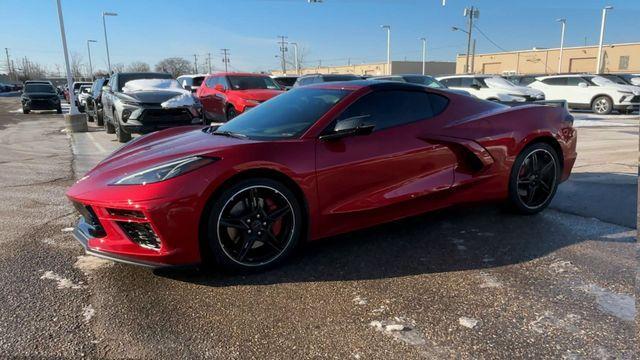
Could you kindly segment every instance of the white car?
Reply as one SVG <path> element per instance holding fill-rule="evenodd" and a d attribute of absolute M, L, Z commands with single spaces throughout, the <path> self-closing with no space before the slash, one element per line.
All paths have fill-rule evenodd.
<path fill-rule="evenodd" d="M 77 97 L 77 101 L 76 103 L 80 111 L 84 111 L 84 110 L 86 106 L 86 102 L 88 97 L 91 93 L 91 85 L 81 85 L 78 91 Z"/>
<path fill-rule="evenodd" d="M 499 76 L 487 75 L 449 75 L 436 78 L 447 87 L 451 89 L 464 90 L 468 92 L 472 95 L 485 100 L 509 102 L 521 102 L 545 100 L 544 94 L 540 91 L 526 87 L 516 85 L 509 81 Z"/>
<path fill-rule="evenodd" d="M 190 75 L 183 75 L 178 77 L 177 80 L 179 82 L 183 89 L 191 91 L 193 93 L 195 93 L 207 75 L 208 74 L 192 74 Z"/>
<path fill-rule="evenodd" d="M 558 75 L 538 77 L 535 82 L 529 84 L 530 87 L 540 90 L 544 92 L 547 100 L 566 100 L 570 108 L 579 109 L 590 109 L 597 114 L 609 114 L 614 109 L 623 112 L 628 112 L 632 111 L 640 106 L 640 87 L 631 85 L 618 84 L 601 76 L 584 74 L 569 74 L 567 75 Z"/>

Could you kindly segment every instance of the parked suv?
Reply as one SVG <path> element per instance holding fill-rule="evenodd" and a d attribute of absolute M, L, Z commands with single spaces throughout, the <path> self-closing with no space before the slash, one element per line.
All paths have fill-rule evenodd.
<path fill-rule="evenodd" d="M 268 75 L 248 73 L 216 73 L 207 77 L 199 88 L 196 94 L 202 104 L 204 119 L 206 123 L 213 121 L 224 122 L 282 93 L 281 87 Z"/>
<path fill-rule="evenodd" d="M 507 80 L 499 76 L 487 75 L 450 75 L 436 78 L 449 88 L 468 91 L 472 95 L 482 99 L 493 101 L 512 102 L 527 102 L 532 101 L 545 100 L 545 96 L 541 91 L 522 86 L 518 86 Z"/>
<path fill-rule="evenodd" d="M 566 100 L 570 108 L 581 109 L 590 109 L 597 114 L 608 114 L 615 109 L 623 112 L 632 111 L 640 106 L 640 88 L 636 86 L 618 84 L 600 76 L 584 74 L 568 74 L 564 75 L 544 76 L 539 78 L 529 86 L 544 92 L 548 100 Z"/>
<path fill-rule="evenodd" d="M 107 133 L 116 133 L 119 142 L 126 142 L 130 140 L 132 133 L 146 133 L 165 128 L 202 123 L 200 112 L 200 104 L 189 91 L 183 89 L 177 81 L 172 78 L 170 74 L 162 73 L 115 73 L 109 80 L 109 87 L 102 94 L 102 99 L 105 128 Z"/>
<path fill-rule="evenodd" d="M 304 75 L 298 78 L 292 87 L 297 87 L 309 85 L 317 83 L 328 82 L 347 81 L 362 80 L 362 77 L 351 74 L 311 74 L 307 75 Z"/>
<path fill-rule="evenodd" d="M 198 88 L 200 87 L 206 76 L 206 74 L 193 74 L 191 75 L 183 75 L 178 77 L 177 80 L 183 88 L 192 92 L 196 93 Z"/>
<path fill-rule="evenodd" d="M 59 97 L 55 87 L 49 82 L 26 82 L 21 98 L 22 110 L 24 114 L 28 114 L 32 110 L 56 110 L 57 113 L 62 113 L 60 98 Z"/>
<path fill-rule="evenodd" d="M 104 86 L 108 85 L 108 78 L 101 78 L 94 81 L 89 95 L 86 100 L 86 107 L 85 111 L 89 122 L 96 121 L 97 126 L 104 126 L 104 122 L 102 106 L 101 98 L 103 87 Z"/>

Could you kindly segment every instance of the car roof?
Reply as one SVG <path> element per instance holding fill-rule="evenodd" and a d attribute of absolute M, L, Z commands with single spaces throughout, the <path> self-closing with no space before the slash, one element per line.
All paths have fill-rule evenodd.
<path fill-rule="evenodd" d="M 184 78 L 192 78 L 201 77 L 205 77 L 210 74 L 183 74 L 185 75 L 178 76 L 177 79 Z"/>
<path fill-rule="evenodd" d="M 562 77 L 575 77 L 594 76 L 598 76 L 598 75 L 583 73 L 579 74 L 558 74 L 552 75 L 540 76 L 536 79 L 546 79 Z"/>
<path fill-rule="evenodd" d="M 269 75 L 265 74 L 258 73 L 240 72 L 218 72 L 211 74 L 207 75 L 207 77 L 214 76 L 248 76 L 265 77 L 269 77 Z"/>
<path fill-rule="evenodd" d="M 371 80 L 367 80 L 342 81 L 318 83 L 305 86 L 300 89 L 304 89 L 320 88 L 327 89 L 343 89 L 356 90 L 364 88 L 369 88 L 373 90 L 423 90 L 427 88 L 426 86 L 411 83 Z"/>
<path fill-rule="evenodd" d="M 440 76 L 436 77 L 439 79 L 454 78 L 483 78 L 502 77 L 498 75 L 480 74 L 456 74 L 454 75 L 448 75 Z"/>

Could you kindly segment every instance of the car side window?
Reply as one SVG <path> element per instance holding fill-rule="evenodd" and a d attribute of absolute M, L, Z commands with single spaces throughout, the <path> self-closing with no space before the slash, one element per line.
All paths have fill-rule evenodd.
<path fill-rule="evenodd" d="M 228 81 L 226 77 L 225 76 L 222 76 L 218 77 L 218 83 L 224 86 L 225 89 L 230 89 L 230 86 Z"/>
<path fill-rule="evenodd" d="M 585 82 L 586 83 L 588 82 L 579 77 L 571 77 L 566 79 L 567 81 L 567 85 L 570 86 L 579 86 L 577 85 L 581 82 Z"/>
<path fill-rule="evenodd" d="M 214 88 L 216 83 L 216 77 L 210 77 L 206 79 L 205 84 L 207 88 Z"/>
<path fill-rule="evenodd" d="M 112 91 L 116 92 L 118 91 L 117 86 L 117 75 L 114 75 L 110 78 L 109 83 Z"/>
<path fill-rule="evenodd" d="M 388 91 L 379 91 L 366 95 L 347 108 L 339 117 L 337 121 L 344 120 L 349 118 L 362 116 L 362 122 L 366 125 L 375 125 L 374 131 L 377 131 L 430 118 L 434 116 L 434 112 L 432 106 L 431 94 L 420 91 L 408 91 L 390 90 Z M 442 99 L 436 99 L 439 112 L 443 111 L 447 101 L 443 104 Z"/>
<path fill-rule="evenodd" d="M 451 78 L 447 79 L 444 79 L 440 82 L 442 82 L 448 87 L 461 87 L 461 79 L 459 78 Z"/>
<path fill-rule="evenodd" d="M 559 77 L 555 78 L 550 78 L 542 80 L 542 82 L 548 85 L 557 86 L 563 86 L 567 85 L 567 78 L 563 77 Z"/>

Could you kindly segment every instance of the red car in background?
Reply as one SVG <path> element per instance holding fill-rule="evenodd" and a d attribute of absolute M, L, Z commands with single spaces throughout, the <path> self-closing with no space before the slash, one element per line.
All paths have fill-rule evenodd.
<path fill-rule="evenodd" d="M 283 89 L 270 77 L 266 75 L 249 73 L 217 73 L 212 75 L 208 75 L 198 89 L 196 95 L 202 104 L 205 122 L 209 123 L 212 121 L 221 122 L 225 122 L 265 101 L 270 99 L 282 93 Z"/>
<path fill-rule="evenodd" d="M 212 262 L 222 268 L 241 271 L 262 270 L 280 262 L 302 241 L 318 239 L 462 203 L 482 201 L 504 201 L 519 213 L 534 214 L 548 207 L 560 183 L 568 178 L 577 156 L 573 118 L 563 106 L 525 105 L 511 108 L 497 103 L 414 84 L 392 82 L 354 81 L 316 84 L 293 89 L 221 126 L 188 126 L 168 129 L 139 137 L 115 151 L 75 184 L 66 194 L 82 216 L 73 234 L 90 254 L 132 263 L 157 266 Z"/>

